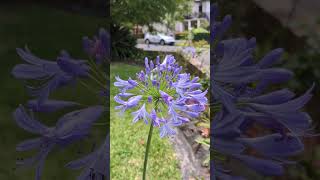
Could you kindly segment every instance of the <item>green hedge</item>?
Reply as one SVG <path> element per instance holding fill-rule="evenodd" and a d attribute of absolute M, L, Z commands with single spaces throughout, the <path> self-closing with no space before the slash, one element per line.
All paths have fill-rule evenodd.
<path fill-rule="evenodd" d="M 210 32 L 203 28 L 195 28 L 197 29 L 193 29 L 192 32 L 194 35 L 194 39 L 192 40 L 196 41 L 205 40 L 209 42 Z"/>
<path fill-rule="evenodd" d="M 193 41 L 197 41 L 204 40 L 208 42 L 209 42 L 210 32 L 203 28 L 197 28 L 192 30 L 193 37 Z M 189 32 L 187 31 L 183 31 L 185 32 L 177 33 L 175 36 L 176 39 L 179 40 L 188 40 L 188 36 Z"/>
<path fill-rule="evenodd" d="M 186 31 L 179 33 L 175 34 L 175 39 L 178 40 L 187 40 L 188 38 L 188 31 Z"/>
<path fill-rule="evenodd" d="M 205 40 L 209 42 L 209 40 L 210 34 L 208 33 L 196 33 L 198 34 L 194 34 L 194 39 L 192 40 L 196 41 Z"/>

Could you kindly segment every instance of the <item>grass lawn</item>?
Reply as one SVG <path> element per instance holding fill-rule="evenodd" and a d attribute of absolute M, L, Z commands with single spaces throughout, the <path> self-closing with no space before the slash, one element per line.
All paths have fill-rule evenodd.
<path fill-rule="evenodd" d="M 119 63 L 111 64 L 111 91 L 110 89 L 111 97 L 111 126 L 110 124 L 111 130 L 110 135 L 111 143 L 110 147 L 111 151 L 111 166 L 110 164 L 111 172 L 111 179 L 124 180 L 141 180 L 143 165 L 145 148 L 148 134 L 149 126 L 145 125 L 142 121 L 138 121 L 136 124 L 132 124 L 132 116 L 128 111 L 121 117 L 113 110 L 116 103 L 112 100 L 118 91 L 113 85 L 115 75 L 119 75 L 122 79 L 126 79 L 129 77 L 134 77 L 137 72 L 141 71 L 143 67 Z M 181 179 L 181 176 L 176 157 L 174 151 L 169 143 L 168 139 L 161 139 L 159 136 L 159 130 L 154 128 L 151 147 L 149 154 L 147 178 L 151 180 L 170 180 Z"/>
<path fill-rule="evenodd" d="M 62 49 L 68 50 L 73 57 L 86 58 L 82 50 L 81 40 L 83 36 L 88 35 L 90 36 L 95 34 L 99 28 L 105 25 L 106 20 L 100 18 L 83 16 L 36 5 L 30 4 L 18 5 L 6 5 L 0 4 L 0 59 L 1 63 L 0 70 L 0 82 L 1 86 L 0 105 L 0 171 L 0 180 L 33 180 L 35 171 L 34 168 L 20 170 L 15 170 L 16 167 L 15 162 L 16 158 L 26 158 L 36 152 L 16 153 L 15 148 L 16 144 L 24 140 L 35 136 L 19 128 L 14 122 L 12 117 L 12 113 L 19 104 L 25 103 L 28 98 L 22 82 L 13 78 L 10 73 L 15 64 L 24 62 L 18 56 L 15 49 L 18 47 L 23 47 L 27 44 L 29 48 L 32 52 L 40 57 L 54 60 Z M 67 148 L 67 149 L 56 150 L 50 153 L 45 165 L 42 179 L 49 180 L 69 180 L 74 179 L 79 175 L 79 171 L 72 171 L 63 167 L 68 162 L 84 155 L 89 152 L 92 146 L 92 141 L 86 141 Z M 78 87 L 64 89 L 54 94 L 58 99 L 75 100 L 87 104 L 94 104 L 98 100 L 88 95 L 87 90 L 83 88 Z M 39 119 L 44 123 L 48 125 L 53 125 L 63 112 L 51 114 L 48 116 L 41 115 Z M 102 142 L 97 139 L 105 138 L 105 131 L 103 127 L 98 126 L 93 129 L 93 138 L 98 145 Z"/>

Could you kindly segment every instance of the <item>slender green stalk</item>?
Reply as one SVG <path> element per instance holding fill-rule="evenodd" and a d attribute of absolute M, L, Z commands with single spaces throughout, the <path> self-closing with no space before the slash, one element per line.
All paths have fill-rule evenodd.
<path fill-rule="evenodd" d="M 97 92 L 96 92 L 88 85 L 83 81 L 81 80 L 79 80 L 80 84 L 86 88 L 91 92 L 94 94 L 97 94 Z"/>
<path fill-rule="evenodd" d="M 101 71 L 97 65 L 94 61 L 94 60 L 90 58 L 88 62 L 88 63 L 90 66 L 91 71 L 95 73 L 98 77 L 103 78 L 103 81 L 107 81 L 107 79 L 106 75 L 102 72 Z"/>
<path fill-rule="evenodd" d="M 104 84 L 98 80 L 93 76 L 90 74 L 87 76 L 89 77 L 97 83 L 99 84 L 97 85 L 99 85 L 103 88 L 105 88 L 106 84 Z"/>
<path fill-rule="evenodd" d="M 146 149 L 144 162 L 143 175 L 143 180 L 146 180 L 146 172 L 147 166 L 148 156 L 150 148 L 151 141 L 153 129 L 153 124 L 151 121 L 150 126 L 149 132 L 148 136 Z"/>
<path fill-rule="evenodd" d="M 153 131 L 153 123 L 154 122 L 150 121 L 150 127 L 148 135 L 147 144 L 146 148 L 144 161 L 143 176 L 143 180 L 146 180 L 146 174 L 147 164 L 148 158 L 150 147 Z M 157 110 L 158 106 L 159 99 L 158 98 L 155 102 L 155 110 Z"/>

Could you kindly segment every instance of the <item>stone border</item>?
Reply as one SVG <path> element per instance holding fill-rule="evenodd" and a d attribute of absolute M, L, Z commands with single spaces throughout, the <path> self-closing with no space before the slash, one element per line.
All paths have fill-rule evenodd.
<path fill-rule="evenodd" d="M 195 139 L 201 135 L 197 131 L 193 130 L 197 128 L 191 122 L 181 128 L 176 128 L 177 134 L 169 139 L 174 148 L 178 159 L 179 159 L 182 177 L 183 180 L 195 180 L 200 178 L 205 180 L 209 180 L 210 176 L 209 169 L 201 165 L 201 164 L 205 157 L 203 157 L 205 154 L 209 154 L 209 150 L 204 148 L 204 147 L 196 142 Z M 201 160 L 199 156 L 203 156 Z M 196 147 L 193 145 L 197 144 Z"/>

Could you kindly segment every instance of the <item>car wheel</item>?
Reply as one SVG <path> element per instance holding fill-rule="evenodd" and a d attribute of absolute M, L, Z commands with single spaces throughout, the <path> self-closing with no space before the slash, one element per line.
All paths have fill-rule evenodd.
<path fill-rule="evenodd" d="M 150 43 L 150 42 L 147 38 L 145 41 L 145 44 L 149 45 Z"/>
<path fill-rule="evenodd" d="M 160 43 L 160 45 L 165 45 L 165 41 L 163 40 L 161 40 Z"/>

